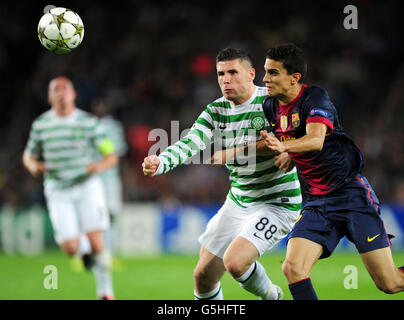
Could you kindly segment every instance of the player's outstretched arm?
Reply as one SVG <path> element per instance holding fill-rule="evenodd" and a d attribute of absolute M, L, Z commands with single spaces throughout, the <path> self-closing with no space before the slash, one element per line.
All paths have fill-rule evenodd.
<path fill-rule="evenodd" d="M 223 165 L 235 158 L 237 154 L 242 152 L 244 148 L 240 147 L 241 148 L 232 148 L 220 150 L 216 151 L 212 156 L 210 160 L 210 164 L 215 167 L 218 166 Z"/>
<path fill-rule="evenodd" d="M 24 152 L 22 159 L 23 164 L 24 166 L 34 177 L 46 171 L 46 167 L 44 163 L 44 162 L 39 161 L 31 155 L 26 152 Z"/>
<path fill-rule="evenodd" d="M 318 151 L 322 150 L 323 145 L 324 141 L 327 131 L 327 126 L 322 123 L 316 123 L 308 123 L 306 127 L 306 135 L 298 139 L 281 142 L 273 135 L 268 134 L 266 130 L 261 131 L 261 135 L 264 139 L 267 147 L 273 151 L 278 154 L 283 152 L 300 153 L 308 152 L 313 151 Z"/>
<path fill-rule="evenodd" d="M 218 166 L 223 165 L 240 156 L 248 156 L 249 150 L 255 149 L 256 156 L 260 156 L 271 155 L 276 154 L 266 146 L 265 140 L 260 140 L 258 142 L 244 146 L 216 151 L 211 158 L 210 164 L 213 166 Z"/>
<path fill-rule="evenodd" d="M 157 155 L 152 155 L 145 158 L 142 164 L 144 176 L 153 176 L 156 172 L 160 164 L 160 161 Z"/>
<path fill-rule="evenodd" d="M 114 166 L 119 162 L 119 157 L 114 153 L 110 153 L 112 154 L 105 155 L 101 161 L 92 163 L 88 165 L 86 169 L 88 173 L 97 173 L 102 172 Z"/>

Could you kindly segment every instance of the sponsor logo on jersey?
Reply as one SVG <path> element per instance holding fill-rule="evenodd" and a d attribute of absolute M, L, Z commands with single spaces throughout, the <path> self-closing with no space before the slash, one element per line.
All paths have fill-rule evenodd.
<path fill-rule="evenodd" d="M 284 116 L 284 115 L 280 117 L 280 124 L 282 131 L 285 131 L 287 129 L 288 125 L 288 120 L 287 116 Z"/>

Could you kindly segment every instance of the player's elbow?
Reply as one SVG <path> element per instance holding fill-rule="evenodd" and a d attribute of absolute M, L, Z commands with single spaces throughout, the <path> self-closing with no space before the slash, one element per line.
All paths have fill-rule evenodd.
<path fill-rule="evenodd" d="M 33 162 L 32 157 L 25 152 L 24 152 L 22 156 L 22 163 L 25 168 L 26 169 L 31 172 L 32 162 Z"/>
<path fill-rule="evenodd" d="M 113 154 L 110 154 L 106 156 L 105 157 L 107 163 L 107 167 L 109 168 L 114 166 L 118 164 L 119 162 L 119 158 L 116 153 L 111 153 Z"/>
<path fill-rule="evenodd" d="M 119 162 L 119 156 L 115 153 L 114 152 L 111 156 L 112 158 L 111 163 L 112 161 L 112 165 L 117 165 Z"/>
<path fill-rule="evenodd" d="M 323 145 L 324 145 L 323 141 L 319 141 L 316 145 L 316 149 L 314 150 L 319 151 L 321 151 L 323 149 Z"/>

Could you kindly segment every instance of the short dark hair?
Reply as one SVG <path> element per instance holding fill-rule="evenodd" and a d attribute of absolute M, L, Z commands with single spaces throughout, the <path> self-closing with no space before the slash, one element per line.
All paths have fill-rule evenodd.
<path fill-rule="evenodd" d="M 307 64 L 304 55 L 303 50 L 294 44 L 292 43 L 285 43 L 276 46 L 269 49 L 266 54 L 266 58 L 277 61 L 282 62 L 284 67 L 287 71 L 289 75 L 297 72 L 301 74 L 301 78 L 298 83 L 302 83 L 306 75 L 307 71 Z"/>
<path fill-rule="evenodd" d="M 251 57 L 247 52 L 241 49 L 235 48 L 225 48 L 218 53 L 216 57 L 216 65 L 218 62 L 239 59 L 242 61 L 248 61 L 252 68 L 254 66 L 253 65 Z"/>

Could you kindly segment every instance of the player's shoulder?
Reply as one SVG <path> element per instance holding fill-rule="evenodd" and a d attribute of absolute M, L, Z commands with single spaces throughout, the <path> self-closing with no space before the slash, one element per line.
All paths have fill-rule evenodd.
<path fill-rule="evenodd" d="M 75 110 L 76 116 L 75 118 L 76 122 L 82 126 L 87 127 L 94 127 L 94 126 L 99 124 L 99 118 L 97 117 L 93 114 L 89 112 L 79 108 L 76 108 Z"/>
<path fill-rule="evenodd" d="M 325 89 L 317 85 L 313 85 L 306 88 L 305 93 L 303 97 L 302 106 L 301 108 L 302 112 L 307 114 L 311 116 L 316 116 L 318 115 L 326 117 L 333 114 L 335 115 L 336 111 L 329 97 L 328 93 Z"/>
<path fill-rule="evenodd" d="M 325 99 L 329 100 L 329 96 L 327 91 L 323 87 L 316 85 L 309 85 L 311 86 L 307 86 L 303 94 L 304 101 L 305 100 L 306 100 L 314 98 L 318 99 L 319 98 Z"/>
<path fill-rule="evenodd" d="M 76 108 L 75 111 L 77 119 L 97 119 L 97 117 L 93 114 L 82 109 L 78 108 Z"/>
<path fill-rule="evenodd" d="M 51 109 L 42 113 L 34 119 L 32 126 L 35 129 L 41 129 L 42 127 L 47 126 L 55 119 L 54 114 Z"/>

